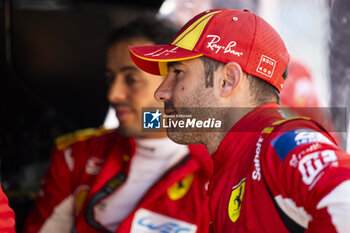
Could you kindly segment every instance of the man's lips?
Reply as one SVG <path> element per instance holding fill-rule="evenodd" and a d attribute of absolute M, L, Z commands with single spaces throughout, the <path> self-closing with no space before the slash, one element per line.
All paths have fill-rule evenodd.
<path fill-rule="evenodd" d="M 164 105 L 164 113 L 167 115 L 172 115 L 177 114 L 177 112 L 173 104 L 171 103 L 173 102 L 167 101 L 169 102 L 165 102 Z"/>
<path fill-rule="evenodd" d="M 165 109 L 164 112 L 166 115 L 175 115 L 177 113 L 175 109 Z"/>
<path fill-rule="evenodd" d="M 122 120 L 130 116 L 130 115 L 134 113 L 134 111 L 129 107 L 124 107 L 126 106 L 120 107 L 116 106 L 115 109 L 116 114 L 118 119 L 121 120 Z"/>

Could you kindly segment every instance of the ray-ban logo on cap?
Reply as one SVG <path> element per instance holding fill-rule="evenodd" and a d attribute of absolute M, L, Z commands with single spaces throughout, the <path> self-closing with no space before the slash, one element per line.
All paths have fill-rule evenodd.
<path fill-rule="evenodd" d="M 220 36 L 216 35 L 207 35 L 207 38 L 212 38 L 212 40 L 208 42 L 207 47 L 208 48 L 209 48 L 217 53 L 221 50 L 224 54 L 229 53 L 234 55 L 239 56 L 243 55 L 243 52 L 239 52 L 234 49 L 234 48 L 237 44 L 237 42 L 235 41 L 231 41 L 226 45 L 219 44 L 217 43 L 221 40 Z"/>
<path fill-rule="evenodd" d="M 175 51 L 179 48 L 177 47 L 174 48 L 170 50 L 161 48 L 153 52 L 146 54 L 143 55 L 146 56 L 150 56 L 154 57 L 161 56 L 161 55 L 168 56 L 169 54 L 173 54 L 177 52 Z"/>
<path fill-rule="evenodd" d="M 256 70 L 258 72 L 271 78 L 274 72 L 276 64 L 276 61 L 268 56 L 262 55 L 258 66 Z"/>

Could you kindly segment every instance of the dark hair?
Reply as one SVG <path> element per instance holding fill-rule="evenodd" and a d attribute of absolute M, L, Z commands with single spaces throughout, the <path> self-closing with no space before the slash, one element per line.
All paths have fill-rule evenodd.
<path fill-rule="evenodd" d="M 275 97 L 277 103 L 280 103 L 280 98 L 278 90 L 273 86 L 269 83 L 260 78 L 256 77 L 252 75 L 248 74 L 247 76 L 248 78 L 250 87 L 255 99 L 259 105 L 270 102 L 271 98 Z M 213 85 L 214 73 L 220 65 L 224 65 L 224 63 L 220 62 L 204 56 L 200 57 L 203 63 L 205 71 L 205 81 L 206 87 L 213 87 Z M 287 66 L 282 76 L 284 80 L 286 80 L 288 73 L 288 66 Z"/>
<path fill-rule="evenodd" d="M 255 99 L 259 105 L 271 102 L 271 98 L 275 97 L 276 101 L 276 103 L 280 104 L 280 96 L 278 90 L 272 85 L 264 80 L 252 75 L 248 74 L 249 84 Z M 288 65 L 282 75 L 282 76 L 285 81 L 288 75 Z"/>
<path fill-rule="evenodd" d="M 168 44 L 171 40 L 176 34 L 176 29 L 169 23 L 168 23 L 163 20 L 159 20 L 152 14 L 144 14 L 130 21 L 126 24 L 120 27 L 113 29 L 107 39 L 107 45 L 108 47 L 117 42 L 133 39 L 137 39 L 142 38 L 148 40 L 157 44 Z"/>
<path fill-rule="evenodd" d="M 220 65 L 224 65 L 224 63 L 220 62 L 204 56 L 201 56 L 200 59 L 201 59 L 204 66 L 205 72 L 205 82 L 206 88 L 209 87 L 213 87 L 214 72 L 217 70 Z"/>

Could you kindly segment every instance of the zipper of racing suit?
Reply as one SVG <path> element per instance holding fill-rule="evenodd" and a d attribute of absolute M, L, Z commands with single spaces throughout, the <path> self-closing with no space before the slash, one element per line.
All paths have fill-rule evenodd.
<path fill-rule="evenodd" d="M 104 198 L 111 194 L 112 192 L 118 188 L 126 181 L 127 175 L 126 171 L 130 162 L 131 161 L 127 161 L 126 163 L 125 161 L 121 170 L 118 174 L 108 181 L 106 185 L 92 196 L 87 205 L 85 211 L 85 219 L 88 224 L 93 227 L 105 233 L 111 233 L 107 229 L 103 227 L 100 223 L 95 220 L 94 217 L 93 207 L 98 203 Z"/>
<path fill-rule="evenodd" d="M 127 178 L 127 174 L 126 171 L 129 165 L 130 161 L 126 161 L 128 162 L 124 162 L 123 166 L 120 172 L 110 180 L 107 183 L 102 189 L 94 194 L 90 199 L 86 207 L 85 212 L 85 219 L 88 224 L 93 227 L 102 232 L 106 233 L 110 233 L 110 231 L 105 228 L 98 222 L 94 219 L 94 216 L 93 207 L 103 199 L 109 195 L 118 188 L 125 182 Z M 180 167 L 185 164 L 192 157 L 188 154 L 180 161 L 169 169 L 160 177 L 156 183 L 174 170 Z"/>

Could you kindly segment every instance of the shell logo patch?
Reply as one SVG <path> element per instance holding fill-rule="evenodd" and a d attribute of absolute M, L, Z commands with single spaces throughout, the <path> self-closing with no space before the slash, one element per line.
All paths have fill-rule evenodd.
<path fill-rule="evenodd" d="M 232 188 L 233 189 L 230 198 L 228 208 L 228 213 L 229 217 L 232 222 L 236 222 L 240 215 L 240 213 L 243 197 L 245 189 L 245 183 L 246 178 L 243 178 L 239 183 Z"/>
<path fill-rule="evenodd" d="M 177 182 L 174 184 L 169 188 L 168 187 L 167 193 L 170 199 L 174 201 L 179 199 L 183 197 L 188 191 L 190 188 L 194 178 L 194 174 L 190 174 L 178 182 Z"/>

